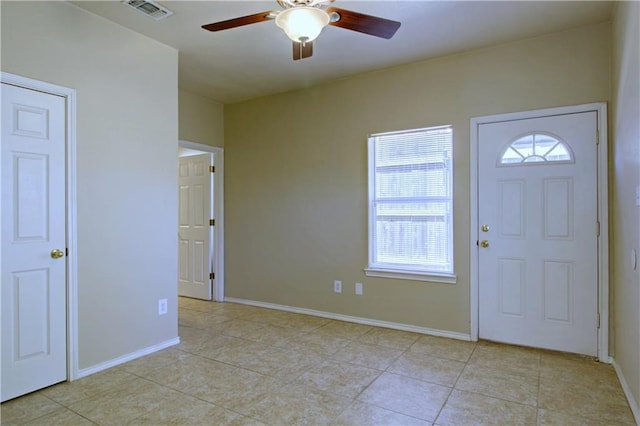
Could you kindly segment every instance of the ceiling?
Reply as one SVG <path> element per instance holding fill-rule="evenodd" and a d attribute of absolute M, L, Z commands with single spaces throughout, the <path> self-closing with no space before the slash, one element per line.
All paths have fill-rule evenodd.
<path fill-rule="evenodd" d="M 451 54 L 609 20 L 613 5 L 610 1 L 361 1 L 337 0 L 332 6 L 399 21 L 403 24 L 391 40 L 374 37 L 332 26 L 326 27 L 314 43 L 313 57 L 293 62 L 291 42 L 273 20 L 214 33 L 201 29 L 201 25 L 280 8 L 275 1 L 236 1 L 157 1 L 175 14 L 157 22 L 117 1 L 72 1 L 78 6 L 179 50 L 179 88 L 225 103 L 229 103 L 310 86 L 356 74 Z"/>

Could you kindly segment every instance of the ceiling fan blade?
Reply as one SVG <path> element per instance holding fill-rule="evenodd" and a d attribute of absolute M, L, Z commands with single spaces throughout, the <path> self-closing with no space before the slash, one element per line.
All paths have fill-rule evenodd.
<path fill-rule="evenodd" d="M 335 26 L 358 32 L 367 34 L 387 39 L 391 39 L 401 25 L 401 23 L 396 21 L 364 14 L 343 9 L 331 7 L 325 10 L 330 14 L 335 13 L 339 14 L 339 20 L 330 22 L 329 25 Z"/>
<path fill-rule="evenodd" d="M 256 23 L 262 22 L 273 19 L 274 15 L 272 11 L 263 12 L 255 14 L 222 21 L 201 26 L 203 29 L 211 31 L 219 31 L 233 28 Z"/>
<path fill-rule="evenodd" d="M 311 42 L 302 43 L 293 41 L 293 60 L 299 60 L 307 58 L 312 56 L 313 52 L 313 43 Z"/>

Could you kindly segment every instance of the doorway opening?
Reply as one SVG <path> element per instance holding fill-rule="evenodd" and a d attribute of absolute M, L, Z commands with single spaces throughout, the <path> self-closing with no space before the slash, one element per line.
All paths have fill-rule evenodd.
<path fill-rule="evenodd" d="M 224 165 L 223 148 L 186 141 L 179 141 L 178 159 L 179 175 L 179 223 L 178 227 L 179 239 L 179 268 L 178 295 L 222 302 L 224 301 Z"/>

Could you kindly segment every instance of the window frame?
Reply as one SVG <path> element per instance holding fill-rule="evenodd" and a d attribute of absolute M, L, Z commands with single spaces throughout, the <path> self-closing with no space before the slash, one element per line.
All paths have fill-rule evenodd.
<path fill-rule="evenodd" d="M 453 141 L 454 133 L 452 124 L 421 128 L 371 134 L 368 138 L 368 240 L 368 263 L 364 271 L 367 277 L 376 277 L 455 284 L 457 280 L 455 273 L 454 248 L 453 204 L 454 200 L 453 166 Z M 376 138 L 395 134 L 400 135 L 440 130 L 449 128 L 451 132 L 451 155 L 449 167 L 450 191 L 449 197 L 427 197 L 434 199 L 438 198 L 449 203 L 450 207 L 449 241 L 450 245 L 451 272 L 438 271 L 434 269 L 430 269 L 428 265 L 413 265 L 379 262 L 375 262 L 377 251 L 377 210 L 374 206 L 376 202 Z M 407 198 L 407 201 L 418 201 L 421 197 Z"/>
<path fill-rule="evenodd" d="M 543 131 L 532 131 L 517 136 L 505 145 L 502 150 L 496 164 L 497 167 L 513 167 L 549 165 L 556 164 L 560 165 L 565 164 L 575 164 L 575 157 L 570 145 L 560 137 L 552 133 Z M 535 140 L 537 136 L 546 136 L 555 140 L 557 143 L 542 156 L 538 155 L 523 156 L 519 149 L 513 146 L 515 143 L 528 136 L 532 136 L 535 146 Z M 569 159 L 558 160 L 552 159 L 548 159 L 547 156 L 559 145 L 567 152 Z M 503 161 L 508 150 L 511 149 L 522 157 L 520 161 L 508 162 Z M 538 157 L 542 159 L 541 161 L 527 161 L 527 159 L 532 157 Z"/>

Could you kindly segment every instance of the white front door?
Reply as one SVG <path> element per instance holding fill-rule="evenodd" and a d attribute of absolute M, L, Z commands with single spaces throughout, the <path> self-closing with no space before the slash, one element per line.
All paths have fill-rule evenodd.
<path fill-rule="evenodd" d="M 67 376 L 66 326 L 66 276 L 65 159 L 66 139 L 65 98 L 2 83 L 2 103 L 2 162 L 2 294 L 2 355 L 1 400 L 4 401 L 65 380 Z"/>
<path fill-rule="evenodd" d="M 597 188 L 597 112 L 591 111 L 578 113 L 482 124 L 478 128 L 478 234 L 479 337 L 484 339 L 596 356 L 597 352 L 598 314 L 598 245 Z"/>
<path fill-rule="evenodd" d="M 213 175 L 210 171 L 211 159 L 211 154 L 203 154 L 179 158 L 179 276 L 178 295 L 208 300 L 212 300 L 212 287 L 214 283 L 215 275 L 211 278 L 210 274 L 215 274 L 213 268 L 213 231 L 214 227 L 210 220 L 214 220 L 211 192 Z"/>

